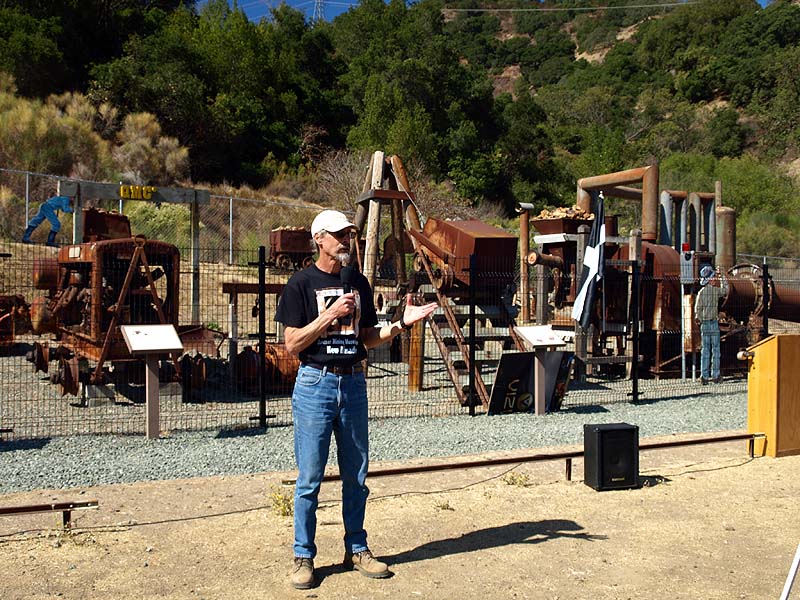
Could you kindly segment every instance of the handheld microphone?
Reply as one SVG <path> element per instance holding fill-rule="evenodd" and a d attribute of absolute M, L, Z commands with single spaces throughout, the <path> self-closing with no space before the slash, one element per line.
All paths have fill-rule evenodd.
<path fill-rule="evenodd" d="M 351 286 L 355 271 L 354 267 L 347 265 L 348 266 L 343 266 L 340 272 L 340 278 L 344 293 L 346 294 L 351 292 Z M 352 320 L 352 315 L 348 315 L 338 320 L 343 327 L 350 327 Z"/>
<path fill-rule="evenodd" d="M 351 286 L 353 279 L 355 270 L 353 266 L 347 265 L 348 266 L 343 266 L 340 272 L 340 278 L 343 288 L 344 293 L 346 294 L 351 292 Z"/>

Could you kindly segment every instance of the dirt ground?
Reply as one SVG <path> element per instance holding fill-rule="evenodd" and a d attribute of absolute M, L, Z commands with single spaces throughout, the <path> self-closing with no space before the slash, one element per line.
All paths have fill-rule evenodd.
<path fill-rule="evenodd" d="M 393 578 L 373 581 L 340 567 L 342 532 L 337 482 L 323 486 L 316 564 L 321 581 L 317 589 L 293 591 L 288 582 L 292 534 L 291 518 L 277 515 L 282 480 L 294 475 L 289 473 L 152 482 L 72 490 L 40 491 L 0 496 L 0 506 L 97 499 L 100 509 L 76 512 L 73 531 L 60 532 L 60 515 L 46 514 L 0 517 L 0 595 L 5 600 L 54 598 L 138 600 L 161 598 L 224 600 L 283 598 L 420 598 L 482 600 L 486 598 L 661 598 L 688 599 L 777 598 L 783 588 L 800 536 L 797 500 L 800 495 L 800 457 L 749 459 L 745 442 L 728 442 L 640 452 L 640 471 L 644 484 L 640 489 L 597 492 L 582 483 L 583 462 L 574 460 L 572 481 L 566 481 L 564 460 L 409 475 L 371 478 L 367 522 L 372 549 L 392 566 Z M 518 456 L 576 448 L 483 455 L 479 458 Z M 402 463 L 375 463 L 375 471 Z"/>

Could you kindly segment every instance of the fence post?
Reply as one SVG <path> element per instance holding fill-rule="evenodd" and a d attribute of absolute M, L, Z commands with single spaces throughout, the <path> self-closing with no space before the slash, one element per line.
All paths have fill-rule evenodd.
<path fill-rule="evenodd" d="M 199 253 L 200 232 L 199 205 L 195 197 L 190 204 L 191 228 L 191 262 L 192 266 L 191 285 L 191 314 L 192 324 L 200 324 L 200 251 Z"/>
<path fill-rule="evenodd" d="M 475 416 L 475 350 L 476 346 L 475 337 L 476 322 L 475 307 L 477 270 L 476 265 L 476 254 L 471 254 L 469 258 L 469 270 L 470 274 L 469 293 L 469 367 L 468 372 L 469 402 L 468 400 L 470 416 Z"/>
<path fill-rule="evenodd" d="M 26 171 L 25 182 L 25 222 L 22 226 L 26 227 L 30 219 L 29 213 L 30 197 L 30 173 Z"/>
<path fill-rule="evenodd" d="M 266 339 L 265 317 L 266 313 L 266 246 L 259 246 L 258 272 L 258 291 L 259 313 L 258 325 L 259 347 L 259 418 L 259 427 L 266 428 L 266 347 L 265 349 Z"/>
<path fill-rule="evenodd" d="M 233 199 L 231 196 L 229 199 L 229 255 L 228 264 L 231 265 L 233 264 L 233 222 L 234 218 L 233 215 Z"/>

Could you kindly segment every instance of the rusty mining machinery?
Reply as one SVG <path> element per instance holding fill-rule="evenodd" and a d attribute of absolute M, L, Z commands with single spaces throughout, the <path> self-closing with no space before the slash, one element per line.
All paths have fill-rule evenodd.
<path fill-rule="evenodd" d="M 22 294 L 0 294 L 0 351 L 4 352 L 9 350 L 16 342 L 19 335 L 31 331 L 30 312 L 30 306 Z M 11 253 L 1 252 L 0 259 L 11 258 Z"/>
<path fill-rule="evenodd" d="M 658 165 L 640 168 L 578 180 L 576 208 L 582 212 L 577 217 L 541 215 L 531 221 L 539 233 L 534 239 L 539 248 L 527 254 L 523 271 L 525 279 L 528 265 L 537 267 L 537 289 L 528 297 L 535 299 L 535 321 L 562 327 L 576 327 L 576 356 L 588 368 L 620 375 L 631 361 L 632 310 L 638 311 L 640 325 L 639 354 L 640 374 L 661 377 L 686 376 L 685 354 L 699 350 L 699 330 L 692 316 L 701 265 L 713 264 L 729 284 L 729 292 L 720 308 L 720 327 L 723 343 L 734 350 L 722 352 L 724 370 L 741 368 L 734 360 L 736 351 L 757 341 L 764 335 L 763 317 L 800 323 L 800 293 L 768 278 L 765 283 L 761 265 L 736 264 L 735 231 L 735 209 L 720 205 L 721 189 L 712 193 L 665 190 L 658 194 Z M 602 192 L 606 198 L 620 198 L 641 202 L 641 230 L 626 238 L 617 235 L 617 216 L 606 216 L 605 267 L 593 313 L 591 332 L 581 331 L 570 316 L 577 295 L 584 249 L 591 221 L 582 218 L 590 211 L 590 192 Z M 639 306 L 631 306 L 631 261 L 637 261 L 642 280 Z M 524 208 L 520 209 L 523 221 L 529 219 Z"/>
<path fill-rule="evenodd" d="M 101 385 L 108 384 L 124 385 L 144 382 L 144 360 L 130 356 L 120 329 L 121 325 L 168 324 L 174 325 L 187 353 L 193 350 L 212 355 L 218 353 L 212 333 L 199 325 L 179 325 L 180 256 L 177 247 L 171 244 L 132 235 L 128 218 L 123 215 L 91 208 L 82 210 L 84 243 L 61 246 L 56 257 L 35 260 L 33 267 L 33 282 L 36 289 L 48 292 L 32 301 L 31 320 L 34 334 L 53 334 L 54 339 L 47 342 L 36 342 L 27 357 L 37 371 L 49 373 L 51 382 L 58 385 L 62 395 L 79 395 L 83 384 Z M 178 356 L 171 356 L 173 376 L 177 378 L 181 370 Z M 56 360 L 55 369 L 49 366 Z"/>
<path fill-rule="evenodd" d="M 492 352 L 486 342 L 494 342 L 505 348 L 526 349 L 514 329 L 516 311 L 512 303 L 518 240 L 516 236 L 477 220 L 449 220 L 428 218 L 423 227 L 402 161 L 398 156 L 385 157 L 383 152 L 375 152 L 368 168 L 363 190 L 358 198 L 354 224 L 366 237 L 364 252 L 353 240 L 352 251 L 357 254 L 364 274 L 374 286 L 377 265 L 380 209 L 384 204 L 390 206 L 392 230 L 383 246 L 392 248 L 392 256 L 384 256 L 383 267 L 389 266 L 397 284 L 395 320 L 400 317 L 406 292 L 411 293 L 417 302 L 436 301 L 440 308 L 428 318 L 428 325 L 461 405 L 466 407 L 470 403 L 467 379 L 471 362 L 469 339 L 475 340 L 475 389 L 479 402 L 487 409 L 489 402 L 489 391 L 481 373 L 481 366 L 490 367 L 498 363 L 502 350 Z M 409 389 L 419 391 L 422 387 L 423 357 L 422 347 L 423 328 L 416 328 L 403 352 L 409 363 Z M 477 324 L 471 338 L 468 328 L 470 303 L 475 304 Z M 413 249 L 413 272 L 407 275 L 405 253 L 410 244 Z M 472 254 L 475 262 L 471 267 L 468 259 Z M 480 326 L 491 322 L 491 329 Z M 394 265 L 386 265 L 393 259 Z"/>

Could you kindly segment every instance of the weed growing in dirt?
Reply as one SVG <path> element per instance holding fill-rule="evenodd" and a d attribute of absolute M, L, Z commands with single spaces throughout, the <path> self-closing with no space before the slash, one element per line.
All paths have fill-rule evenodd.
<path fill-rule="evenodd" d="M 443 502 L 439 502 L 434 505 L 436 509 L 441 510 L 454 511 L 455 509 L 451 507 L 447 501 L 441 501 Z"/>
<path fill-rule="evenodd" d="M 274 486 L 273 486 L 269 493 L 269 498 L 273 512 L 275 515 L 284 517 L 293 516 L 293 495 L 291 490 Z"/>
<path fill-rule="evenodd" d="M 503 476 L 502 481 L 508 485 L 523 487 L 529 486 L 530 482 L 530 478 L 528 474 L 514 472 L 512 471 Z"/>

